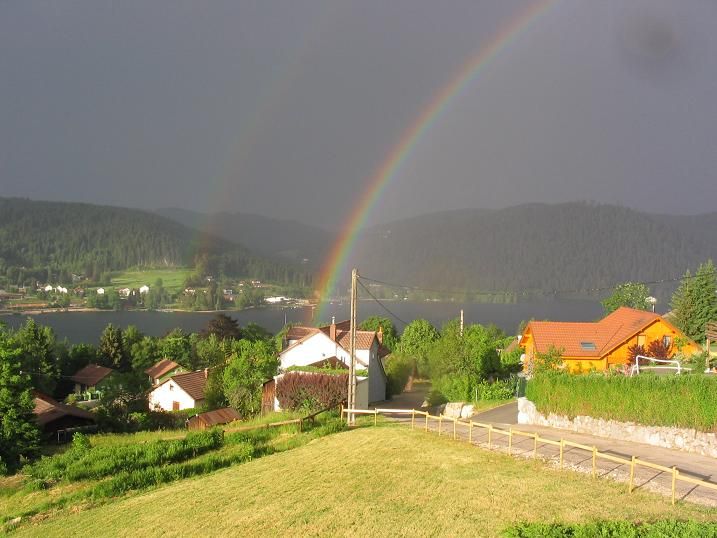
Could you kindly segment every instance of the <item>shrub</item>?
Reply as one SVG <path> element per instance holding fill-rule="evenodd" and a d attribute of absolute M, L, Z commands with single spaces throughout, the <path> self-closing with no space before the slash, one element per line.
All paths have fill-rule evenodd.
<path fill-rule="evenodd" d="M 348 375 L 331 375 L 314 373 L 288 372 L 276 383 L 276 397 L 282 409 L 294 410 L 299 409 L 310 409 L 314 410 L 337 406 L 342 402 L 347 401 Z"/>
<path fill-rule="evenodd" d="M 575 375 L 559 372 L 546 372 L 535 376 L 527 383 L 526 396 L 533 401 L 540 412 L 545 414 L 554 413 L 571 417 L 584 415 L 611 420 L 631 421 L 647 425 L 692 428 L 702 431 L 717 431 L 717 379 L 699 374 L 687 375 L 656 376 L 647 374 L 633 377 L 599 374 Z"/>
<path fill-rule="evenodd" d="M 544 523 L 521 523 L 505 530 L 502 535 L 509 538 L 561 538 L 565 537 L 584 538 L 594 537 L 615 538 L 631 537 L 650 538 L 717 538 L 717 523 L 705 523 L 690 521 L 665 520 L 651 523 L 636 523 L 625 521 L 606 521 L 578 524 Z"/>
<path fill-rule="evenodd" d="M 653 358 L 664 359 L 668 359 L 672 357 L 673 353 L 673 347 L 670 345 L 665 345 L 662 340 L 655 340 L 650 342 L 648 346 L 646 351 L 646 355 Z"/>
<path fill-rule="evenodd" d="M 401 393 L 405 387 L 408 380 L 414 369 L 414 360 L 407 356 L 394 354 L 389 357 L 385 364 L 385 370 L 387 377 L 387 398 Z"/>

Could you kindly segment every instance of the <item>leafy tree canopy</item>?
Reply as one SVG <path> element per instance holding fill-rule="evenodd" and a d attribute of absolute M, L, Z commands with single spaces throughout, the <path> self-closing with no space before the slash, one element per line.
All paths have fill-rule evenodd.
<path fill-rule="evenodd" d="M 370 316 L 360 323 L 359 328 L 360 330 L 377 331 L 381 330 L 383 334 L 383 346 L 387 348 L 390 351 L 394 351 L 398 343 L 398 334 L 392 321 L 388 317 Z"/>
<path fill-rule="evenodd" d="M 601 302 L 606 315 L 614 311 L 623 306 L 641 310 L 648 310 L 652 307 L 647 301 L 649 294 L 649 288 L 643 283 L 626 282 L 617 286 L 612 294 Z"/>

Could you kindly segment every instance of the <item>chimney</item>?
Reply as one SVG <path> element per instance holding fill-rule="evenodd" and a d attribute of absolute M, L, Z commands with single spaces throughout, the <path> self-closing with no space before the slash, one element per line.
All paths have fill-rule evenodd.
<path fill-rule="evenodd" d="M 379 345 L 382 345 L 383 341 L 383 333 L 382 326 L 379 326 L 379 329 L 377 333 L 377 337 L 379 342 Z"/>
<path fill-rule="evenodd" d="M 335 317 L 336 316 L 332 317 L 332 323 L 331 321 L 329 336 L 332 341 L 336 341 L 336 330 Z"/>

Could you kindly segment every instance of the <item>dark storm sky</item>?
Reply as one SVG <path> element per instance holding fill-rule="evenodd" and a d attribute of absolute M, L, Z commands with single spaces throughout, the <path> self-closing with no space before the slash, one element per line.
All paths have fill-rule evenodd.
<path fill-rule="evenodd" d="M 438 91 L 505 23 L 532 3 L 522 1 L 346 0 L 168 1 L 4 1 L 0 2 L 0 195 L 103 203 L 151 209 L 170 206 L 206 211 L 233 210 L 295 219 L 327 227 L 339 226 L 401 134 Z M 508 46 L 450 105 L 421 139 L 385 191 L 370 220 L 376 222 L 437 210 L 467 207 L 499 207 L 534 201 L 592 200 L 617 203 L 650 211 L 692 213 L 714 210 L 717 191 L 717 2 L 710 0 L 669 1 L 659 0 L 562 0 Z"/>

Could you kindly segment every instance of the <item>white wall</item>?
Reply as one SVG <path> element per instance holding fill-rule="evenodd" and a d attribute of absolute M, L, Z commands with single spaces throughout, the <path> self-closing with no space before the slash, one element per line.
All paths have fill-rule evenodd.
<path fill-rule="evenodd" d="M 149 405 L 150 409 L 161 409 L 167 411 L 173 411 L 173 402 L 179 402 L 179 410 L 190 409 L 196 407 L 196 401 L 192 398 L 171 379 L 160 386 L 151 391 L 149 397 Z"/>
<path fill-rule="evenodd" d="M 370 403 L 386 400 L 386 378 L 378 356 L 378 344 L 375 340 L 370 351 L 370 357 L 368 361 L 369 366 L 368 371 L 368 382 L 369 380 L 368 395 L 369 401 Z M 365 353 L 369 354 L 369 350 Z"/>

